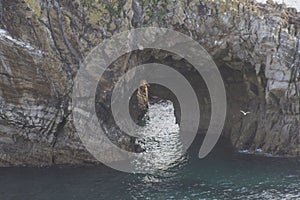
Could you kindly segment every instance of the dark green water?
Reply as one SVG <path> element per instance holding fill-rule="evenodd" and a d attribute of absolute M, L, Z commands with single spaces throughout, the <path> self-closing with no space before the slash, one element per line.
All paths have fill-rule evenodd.
<path fill-rule="evenodd" d="M 0 168 L 0 200 L 67 200 L 72 199 L 76 200 L 139 199 L 264 199 L 300 199 L 300 161 L 296 159 L 275 158 L 235 153 L 221 146 L 217 146 L 209 156 L 201 160 L 196 157 L 200 145 L 194 144 L 183 158 L 175 154 L 180 147 L 176 131 L 178 127 L 174 126 L 174 118 L 173 111 L 169 105 L 154 106 L 149 114 L 150 121 L 142 132 L 149 136 L 148 153 L 140 162 L 145 162 L 158 167 L 156 175 L 132 174 L 119 172 L 104 166 L 82 167 L 72 167 L 30 168 Z"/>
<path fill-rule="evenodd" d="M 31 168 L 5 168 L 0 170 L 0 200 L 13 199 L 55 199 L 59 200 L 76 199 L 162 199 L 300 199 L 300 162 L 295 160 L 282 159 L 276 158 L 266 158 L 249 155 L 230 154 L 218 150 L 205 159 L 201 160 L 191 158 L 184 164 L 159 175 L 126 174 L 109 169 L 103 166 L 73 168 L 75 167 Z"/>

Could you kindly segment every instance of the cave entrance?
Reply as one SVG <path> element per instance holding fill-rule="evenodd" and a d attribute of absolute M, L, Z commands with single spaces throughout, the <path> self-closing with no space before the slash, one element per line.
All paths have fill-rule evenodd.
<path fill-rule="evenodd" d="M 104 73 L 104 79 L 98 89 L 97 100 L 96 105 L 98 117 L 102 125 L 107 132 L 108 137 L 116 144 L 126 150 L 142 152 L 144 150 L 135 144 L 136 138 L 130 136 L 116 128 L 109 106 L 111 100 L 109 94 L 104 91 L 110 91 L 113 86 L 109 81 L 105 81 L 113 78 L 117 81 L 118 77 L 130 69 L 136 66 L 149 63 L 159 63 L 171 67 L 183 75 L 190 84 L 197 95 L 198 104 L 200 109 L 200 119 L 198 133 L 200 140 L 204 137 L 209 125 L 211 116 L 211 101 L 207 87 L 201 75 L 184 59 L 170 53 L 162 50 L 145 49 L 133 52 L 129 55 L 125 55 L 114 63 L 111 68 Z M 226 63 L 222 60 L 222 55 L 213 59 L 217 65 L 223 79 L 227 96 L 227 117 L 220 141 L 235 146 L 240 140 L 241 133 L 246 126 L 242 126 L 246 118 L 241 114 L 241 110 L 247 111 L 251 109 L 255 109 L 256 104 L 261 96 L 263 100 L 264 92 L 260 88 L 254 68 L 249 64 L 245 64 L 241 61 L 237 62 L 233 65 Z M 166 87 L 156 84 L 148 84 L 148 95 L 144 96 L 153 104 L 159 101 L 171 101 L 174 108 L 174 115 L 180 127 L 180 105 L 175 95 Z M 143 109 L 138 108 L 139 103 L 136 98 L 132 98 L 129 106 L 130 114 L 137 124 L 144 116 L 148 108 L 143 97 Z M 126 61 L 124 69 L 119 70 L 120 63 L 124 63 L 124 59 Z M 136 97 L 138 90 L 131 96 Z M 244 138 L 248 141 L 252 141 L 252 138 Z M 116 135 L 109 134 L 114 131 Z M 118 138 L 124 138 L 122 141 Z"/>
<path fill-rule="evenodd" d="M 259 85 L 265 80 L 259 80 L 254 67 L 250 64 L 240 60 L 236 61 L 232 64 L 223 62 L 223 56 L 214 58 L 223 79 L 226 91 L 227 99 L 227 114 L 224 128 L 219 142 L 224 145 L 236 146 L 239 141 L 241 133 L 243 130 L 243 123 L 248 120 L 248 116 L 244 116 L 241 111 L 255 110 L 259 101 L 264 100 L 264 92 Z M 193 88 L 197 96 L 200 109 L 200 123 L 198 131 L 198 137 L 202 141 L 209 126 L 211 115 L 211 102 L 207 86 L 201 76 L 185 59 L 176 57 L 176 56 L 168 52 L 163 51 L 155 52 L 146 50 L 139 54 L 141 63 L 160 63 L 171 67 L 180 72 L 189 82 Z M 175 95 L 166 87 L 156 84 L 149 84 L 149 97 L 150 103 L 161 100 L 170 100 L 174 105 L 174 113 L 176 118 L 176 122 L 180 125 L 180 105 Z M 248 138 L 250 142 L 254 139 Z M 242 144 L 247 146 L 252 144 Z"/>

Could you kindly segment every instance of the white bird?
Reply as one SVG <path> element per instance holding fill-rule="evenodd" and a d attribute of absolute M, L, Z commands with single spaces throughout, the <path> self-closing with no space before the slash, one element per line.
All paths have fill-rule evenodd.
<path fill-rule="evenodd" d="M 247 111 L 246 112 L 242 110 L 239 111 L 245 116 L 248 114 L 252 113 L 251 112 Z"/>

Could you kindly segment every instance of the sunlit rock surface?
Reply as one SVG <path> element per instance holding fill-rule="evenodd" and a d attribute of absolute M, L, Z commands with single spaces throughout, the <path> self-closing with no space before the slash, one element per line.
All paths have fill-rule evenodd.
<path fill-rule="evenodd" d="M 221 71 L 226 87 L 228 99 L 228 115 L 223 137 L 237 149 L 253 151 L 258 150 L 276 155 L 300 156 L 300 68 L 299 64 L 300 54 L 300 16 L 295 9 L 273 3 L 261 4 L 251 0 L 241 1 L 206 0 L 198 1 L 154 1 L 132 0 L 107 1 L 85 0 L 66 1 L 14 0 L 1 0 L 0 5 L 0 138 L 0 165 L 34 165 L 96 162 L 94 158 L 87 152 L 77 136 L 72 121 L 70 102 L 74 78 L 81 63 L 90 50 L 102 41 L 116 33 L 138 27 L 153 26 L 167 27 L 186 34 L 200 43 L 212 56 Z M 102 84 L 100 89 L 107 92 L 107 96 L 100 93 L 99 110 L 100 114 L 109 108 L 109 95 L 118 76 L 138 63 L 153 60 L 167 63 L 161 53 L 155 53 L 160 56 L 147 57 L 147 53 L 141 52 L 123 56 L 116 61 L 111 71 L 104 76 L 104 83 L 111 82 L 107 85 Z M 109 130 L 107 134 L 114 141 L 125 148 L 135 150 L 128 136 Z M 190 67 L 174 58 L 170 63 L 184 73 L 188 74 L 193 72 Z M 206 130 L 209 117 L 209 98 L 203 100 L 202 109 L 207 111 L 201 128 Z M 239 110 L 248 110 L 252 113 L 244 117 Z M 206 88 L 199 86 L 196 90 L 200 93 Z M 200 79 L 192 80 L 196 86 Z M 107 122 L 111 122 L 112 117 L 108 116 Z M 173 97 L 165 97 L 174 101 Z M 179 109 L 175 102 L 175 109 Z M 174 110 L 178 118 L 178 111 Z"/>

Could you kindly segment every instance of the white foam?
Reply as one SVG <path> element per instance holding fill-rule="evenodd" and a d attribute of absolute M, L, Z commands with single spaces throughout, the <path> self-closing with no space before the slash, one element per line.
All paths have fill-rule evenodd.
<path fill-rule="evenodd" d="M 256 154 L 252 151 L 248 150 L 239 150 L 238 153 L 243 154 Z"/>
<path fill-rule="evenodd" d="M 263 150 L 259 148 L 260 149 L 256 149 L 255 152 L 259 153 L 263 152 Z"/>
<path fill-rule="evenodd" d="M 260 149 L 255 149 L 253 152 L 253 150 L 251 151 L 246 149 L 244 150 L 239 150 L 238 153 L 243 154 L 258 155 L 262 156 L 275 158 L 276 157 L 280 157 L 278 158 L 282 157 L 286 157 L 287 156 L 282 156 L 276 155 L 269 153 L 264 153 L 262 149 L 258 148 Z"/>

